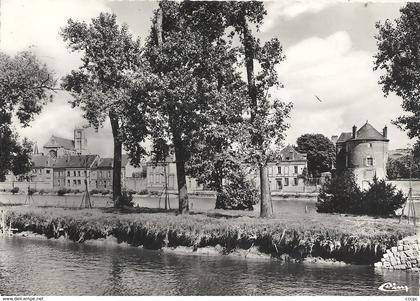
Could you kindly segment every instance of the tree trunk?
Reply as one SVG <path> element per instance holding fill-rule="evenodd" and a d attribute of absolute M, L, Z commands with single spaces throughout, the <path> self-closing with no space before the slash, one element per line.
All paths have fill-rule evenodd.
<path fill-rule="evenodd" d="M 254 41 L 244 16 L 243 25 L 243 42 L 245 53 L 245 62 L 247 74 L 248 88 L 248 93 L 251 102 L 250 105 L 251 122 L 254 122 L 257 112 L 257 105 L 258 107 L 255 82 L 254 67 Z M 272 217 L 272 210 L 271 197 L 270 193 L 268 175 L 267 170 L 268 172 L 267 166 L 260 161 L 260 188 L 261 192 L 260 201 L 261 206 L 260 217 Z M 262 151 L 262 144 L 261 137 L 254 135 L 252 138 L 252 143 L 261 149 L 259 150 Z"/>
<path fill-rule="evenodd" d="M 267 166 L 260 165 L 260 191 L 261 195 L 260 204 L 260 217 L 269 218 L 273 217 L 272 202 L 270 192 L 268 173 L 268 170 Z"/>
<path fill-rule="evenodd" d="M 114 146 L 113 165 L 112 193 L 114 207 L 116 207 L 119 200 L 121 196 L 121 173 L 122 147 L 122 143 L 119 137 L 119 126 L 118 117 L 114 113 L 110 112 L 109 115 L 112 129 Z"/>
<path fill-rule="evenodd" d="M 189 207 L 188 194 L 186 182 L 185 163 L 185 157 L 183 149 L 179 142 L 174 142 L 175 150 L 176 163 L 177 177 L 178 192 L 179 204 L 179 213 L 183 214 L 189 212 Z"/>

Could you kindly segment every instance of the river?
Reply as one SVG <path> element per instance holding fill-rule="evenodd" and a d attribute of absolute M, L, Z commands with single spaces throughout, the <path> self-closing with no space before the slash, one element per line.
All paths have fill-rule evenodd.
<path fill-rule="evenodd" d="M 0 239 L 0 295 L 7 295 L 419 295 L 419 274 L 414 272 L 396 271 L 382 271 L 366 266 L 342 266 L 307 264 L 285 264 L 274 260 L 250 259 L 228 256 L 182 255 L 127 246 L 96 246 L 65 241 L 34 238 L 11 237 Z M 380 292 L 377 287 L 386 282 L 392 282 L 410 287 L 408 292 Z"/>

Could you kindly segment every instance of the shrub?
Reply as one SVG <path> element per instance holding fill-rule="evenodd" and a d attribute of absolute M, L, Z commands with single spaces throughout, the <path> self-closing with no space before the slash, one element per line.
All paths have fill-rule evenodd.
<path fill-rule="evenodd" d="M 355 181 L 353 173 L 346 170 L 344 173 L 336 175 L 330 180 L 328 180 L 319 194 L 316 206 L 318 212 L 331 213 L 335 212 L 338 213 L 361 213 L 361 203 L 363 194 Z"/>
<path fill-rule="evenodd" d="M 375 176 L 373 180 L 370 184 L 370 188 L 364 193 L 363 200 L 363 205 L 365 213 L 369 215 L 388 216 L 395 216 L 395 211 L 401 208 L 407 199 L 403 194 L 402 190 L 397 190 L 395 186 L 391 184 L 387 184 L 384 179 L 378 180 Z"/>
<path fill-rule="evenodd" d="M 386 216 L 395 215 L 395 210 L 400 209 L 406 200 L 401 191 L 397 191 L 395 187 L 391 184 L 387 184 L 384 180 L 378 180 L 375 176 L 371 183 L 369 189 L 362 192 L 357 185 L 351 172 L 345 172 L 342 174 L 336 175 L 331 181 L 327 182 L 322 191 L 320 192 L 316 206 L 318 212 L 331 213 L 339 213 L 362 214 L 376 216 Z"/>
<path fill-rule="evenodd" d="M 132 192 L 124 190 L 123 190 L 121 194 L 121 196 L 117 201 L 116 206 L 117 208 L 130 207 L 134 207 Z"/>
<path fill-rule="evenodd" d="M 46 191 L 44 189 L 40 189 L 39 192 L 40 195 L 43 195 Z"/>
<path fill-rule="evenodd" d="M 34 188 L 30 188 L 28 191 L 28 194 L 31 195 L 32 195 L 36 192 L 38 191 Z"/>
<path fill-rule="evenodd" d="M 14 187 L 11 189 L 11 193 L 14 194 L 19 192 L 19 187 Z"/>
<path fill-rule="evenodd" d="M 228 183 L 224 186 L 222 191 L 217 193 L 216 204 L 216 209 L 251 210 L 253 210 L 253 206 L 257 203 L 258 196 L 257 191 L 254 187 L 245 177 L 244 173 L 238 173 L 240 174 L 230 176 Z"/>
<path fill-rule="evenodd" d="M 91 195 L 98 194 L 101 192 L 97 189 L 92 189 L 90 193 Z"/>
<path fill-rule="evenodd" d="M 57 192 L 58 197 L 59 196 L 61 196 L 65 195 L 65 194 L 70 192 L 72 190 L 64 188 L 60 188 Z"/>
<path fill-rule="evenodd" d="M 102 190 L 101 193 L 103 195 L 105 195 L 110 194 L 110 190 Z"/>
<path fill-rule="evenodd" d="M 138 192 L 140 195 L 145 195 L 149 193 L 147 189 L 143 189 Z"/>

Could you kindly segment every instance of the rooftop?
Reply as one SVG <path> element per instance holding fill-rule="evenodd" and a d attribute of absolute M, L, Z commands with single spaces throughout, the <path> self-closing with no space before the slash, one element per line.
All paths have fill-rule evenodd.
<path fill-rule="evenodd" d="M 73 140 L 60 137 L 57 137 L 53 135 L 47 142 L 44 146 L 44 148 L 52 148 L 61 147 L 65 149 L 72 150 L 76 149 L 75 148 L 74 142 Z"/>

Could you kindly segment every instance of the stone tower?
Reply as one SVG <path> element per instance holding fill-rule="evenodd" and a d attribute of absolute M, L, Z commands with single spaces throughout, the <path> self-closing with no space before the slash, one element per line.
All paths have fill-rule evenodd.
<path fill-rule="evenodd" d="M 384 127 L 382 133 L 378 132 L 373 126 L 366 122 L 358 131 L 356 126 L 353 125 L 352 132 L 342 133 L 336 143 L 336 148 L 337 154 L 336 163 L 337 171 L 344 170 L 351 170 L 355 177 L 357 184 L 363 189 L 369 188 L 369 183 L 373 178 L 375 176 L 380 179 L 386 178 L 386 165 L 388 158 L 388 145 L 389 141 L 387 137 L 387 126 Z"/>
<path fill-rule="evenodd" d="M 76 127 L 74 130 L 74 143 L 77 154 L 81 154 L 83 155 L 87 154 L 87 141 L 85 128 L 81 127 Z"/>

